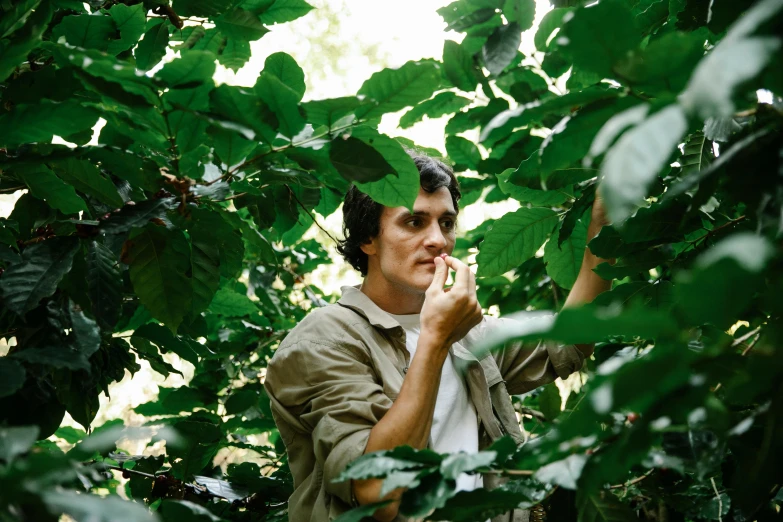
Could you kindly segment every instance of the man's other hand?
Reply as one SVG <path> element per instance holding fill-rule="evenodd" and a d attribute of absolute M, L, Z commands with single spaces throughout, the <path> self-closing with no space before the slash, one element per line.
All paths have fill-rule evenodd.
<path fill-rule="evenodd" d="M 421 313 L 421 321 L 422 335 L 431 336 L 441 342 L 446 350 L 455 342 L 459 341 L 474 327 L 480 323 L 483 317 L 482 311 L 477 299 L 475 277 L 467 265 L 455 258 L 445 255 L 434 259 L 436 268 L 433 280 L 425 294 L 425 299 Z M 449 267 L 456 272 L 454 285 L 449 288 L 444 288 L 448 275 Z"/>

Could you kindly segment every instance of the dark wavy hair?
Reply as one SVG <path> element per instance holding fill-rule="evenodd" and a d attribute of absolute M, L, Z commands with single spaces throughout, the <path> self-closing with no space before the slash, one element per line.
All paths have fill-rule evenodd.
<path fill-rule="evenodd" d="M 343 234 L 345 239 L 338 242 L 337 250 L 345 259 L 349 263 L 364 276 L 368 274 L 368 256 L 361 249 L 361 245 L 366 244 L 380 233 L 380 219 L 384 206 L 376 202 L 352 185 L 345 197 L 343 208 Z M 459 212 L 458 202 L 461 196 L 458 182 L 451 168 L 437 159 L 408 151 L 420 173 L 420 185 L 425 191 L 432 193 L 442 187 L 447 187 L 450 193 L 455 210 Z"/>

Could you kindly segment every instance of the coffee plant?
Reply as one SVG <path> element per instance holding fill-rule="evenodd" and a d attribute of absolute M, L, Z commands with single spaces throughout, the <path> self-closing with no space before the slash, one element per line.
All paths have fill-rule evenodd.
<path fill-rule="evenodd" d="M 516 200 L 519 208 L 460 235 L 454 255 L 476 259 L 480 302 L 502 313 L 559 309 L 580 270 L 592 202 L 600 193 L 613 223 L 588 243 L 593 254 L 616 261 L 594 269 L 614 287 L 593 302 L 501 333 L 483 350 L 499 350 L 511 339 L 597 344 L 577 387 L 548 385 L 513 399 L 530 440 L 518 447 L 507 436 L 480 453 L 447 455 L 404 447 L 362 457 L 343 471 L 342 480 L 385 476 L 389 487 L 407 487 L 400 510 L 405 517 L 478 522 L 518 507 L 543 506 L 550 521 L 778 521 L 783 500 L 783 320 L 783 100 L 783 0 L 558 0 L 534 28 L 534 0 L 458 0 L 437 11 L 459 38 L 444 42 L 442 60 L 424 59 L 374 73 L 352 97 L 305 101 L 305 73 L 288 53 L 271 54 L 252 88 L 214 83 L 216 63 L 236 71 L 251 58 L 250 43 L 313 9 L 303 0 L 6 0 L 0 6 L 0 194 L 22 192 L 9 217 L 0 219 L 0 335 L 11 347 L 0 359 L 0 521 L 58 521 L 63 513 L 78 521 L 286 521 L 286 503 L 293 486 L 263 384 L 264 370 L 278 343 L 309 310 L 337 299 L 307 281 L 308 273 L 330 261 L 325 244 L 301 237 L 317 220 L 335 213 L 351 183 L 383 205 L 411 207 L 418 193 L 418 172 L 406 150 L 443 155 L 376 130 L 383 115 L 402 112 L 400 127 L 447 115 L 445 156 L 461 177 L 462 206 Z M 136 407 L 146 426 L 125 427 L 120 420 L 93 427 L 102 393 L 146 362 L 163 377 L 176 372 L 169 352 L 194 366 L 194 375 L 184 387 L 161 388 L 157 399 Z M 462 472 L 499 474 L 509 479 L 499 489 L 455 492 L 455 477 Z M 165 444 L 165 451 L 133 456 L 116 448 L 124 436 Z M 222 447 L 243 449 L 263 460 L 215 467 L 213 458 Z M 519 52 L 524 31 L 534 32 L 535 53 Z M 343 514 L 343 522 L 373 514 L 373 504 Z M 66 412 L 84 429 L 61 425 Z"/>

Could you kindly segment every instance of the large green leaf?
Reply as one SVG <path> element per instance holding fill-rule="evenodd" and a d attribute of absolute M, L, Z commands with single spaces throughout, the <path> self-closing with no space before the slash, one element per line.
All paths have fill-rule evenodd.
<path fill-rule="evenodd" d="M 630 10 L 622 0 L 603 0 L 599 3 L 586 7 L 577 8 L 568 22 L 564 23 L 561 32 L 557 37 L 559 48 L 573 59 L 573 66 L 602 75 L 612 77 L 613 65 L 641 43 L 642 37 Z"/>
<path fill-rule="evenodd" d="M 274 0 L 273 4 L 260 13 L 261 21 L 266 24 L 274 24 L 292 21 L 306 15 L 314 8 L 304 0 Z"/>
<path fill-rule="evenodd" d="M 255 92 L 269 107 L 277 117 L 280 131 L 285 135 L 293 139 L 305 126 L 306 122 L 300 110 L 299 103 L 304 92 L 303 75 L 293 59 L 286 58 L 280 54 L 275 54 L 267 58 L 264 69 L 259 76 L 254 87 Z"/>
<path fill-rule="evenodd" d="M 478 82 L 477 71 L 474 65 L 472 56 L 458 43 L 447 39 L 444 43 L 443 55 L 442 59 L 445 74 L 449 81 L 456 87 L 464 91 L 471 91 L 475 89 Z"/>
<path fill-rule="evenodd" d="M 538 51 L 543 52 L 547 51 L 547 44 L 553 32 L 561 27 L 564 18 L 566 14 L 573 11 L 571 8 L 556 8 L 546 13 L 540 22 L 534 38 L 534 45 Z"/>
<path fill-rule="evenodd" d="M 103 176 L 98 167 L 89 161 L 72 158 L 52 165 L 57 176 L 68 183 L 81 192 L 87 194 L 112 207 L 122 207 L 124 202 L 111 180 Z"/>
<path fill-rule="evenodd" d="M 154 225 L 148 225 L 144 228 L 132 230 L 127 245 L 127 251 L 130 279 L 139 300 L 155 317 L 165 323 L 174 332 L 191 308 L 192 298 L 191 280 L 186 274 L 190 268 L 190 246 L 180 230 L 170 230 Z"/>
<path fill-rule="evenodd" d="M 146 71 L 156 66 L 165 55 L 169 40 L 169 32 L 165 22 L 152 27 L 147 31 L 135 50 L 136 65 L 138 69 Z"/>
<path fill-rule="evenodd" d="M 516 127 L 521 127 L 540 120 L 551 114 L 559 115 L 579 107 L 599 100 L 617 97 L 620 93 L 619 89 L 607 88 L 600 85 L 569 93 L 543 101 L 537 101 L 522 105 L 510 110 L 503 111 L 492 118 L 482 129 L 480 140 L 484 142 L 489 140 L 493 142 L 508 135 Z"/>
<path fill-rule="evenodd" d="M 67 42 L 73 46 L 90 49 L 97 49 L 103 51 L 107 51 L 111 37 L 117 30 L 112 17 L 96 13 L 91 15 L 72 15 L 64 17 L 60 23 L 54 29 L 52 35 L 55 42 L 60 36 L 64 36 Z"/>
<path fill-rule="evenodd" d="M 442 116 L 451 114 L 470 104 L 471 100 L 457 95 L 451 91 L 447 91 L 438 94 L 433 98 L 415 106 L 402 116 L 399 124 L 401 128 L 407 128 L 419 121 L 425 116 L 432 118 L 437 118 Z"/>
<path fill-rule="evenodd" d="M 157 522 L 157 517 L 150 512 L 145 506 L 124 500 L 119 497 L 110 496 L 105 498 L 87 493 L 80 494 L 73 491 L 51 488 L 42 492 L 41 500 L 50 512 L 56 514 L 66 513 L 76 520 L 88 520 L 96 522 L 112 522 L 117 519 L 117 514 L 122 513 L 123 520 L 130 522 Z"/>
<path fill-rule="evenodd" d="M 23 251 L 21 263 L 8 266 L 0 279 L 0 287 L 6 305 L 9 309 L 22 316 L 37 306 L 41 299 L 51 296 L 55 291 L 59 282 L 71 268 L 73 258 L 80 245 L 78 240 L 74 237 L 56 237 L 27 246 Z"/>
<path fill-rule="evenodd" d="M 248 41 L 254 41 L 259 39 L 269 32 L 257 15 L 244 9 L 237 8 L 225 13 L 215 20 L 216 27 L 227 36 Z"/>
<path fill-rule="evenodd" d="M 564 189 L 552 190 L 542 190 L 518 185 L 510 181 L 511 177 L 516 170 L 512 168 L 505 171 L 497 176 L 498 186 L 503 193 L 521 202 L 536 206 L 542 206 L 559 205 L 573 197 L 573 191 Z"/>
<path fill-rule="evenodd" d="M 59 178 L 44 165 L 38 165 L 21 170 L 16 173 L 29 188 L 31 194 L 37 198 L 46 201 L 50 207 L 57 209 L 66 214 L 75 214 L 79 212 L 88 210 L 85 202 L 76 192 L 72 186 Z"/>
<path fill-rule="evenodd" d="M 192 87 L 198 84 L 211 82 L 215 69 L 215 57 L 211 52 L 191 50 L 183 54 L 181 58 L 173 60 L 165 65 L 155 76 L 160 79 L 170 87 Z"/>
<path fill-rule="evenodd" d="M 7 7 L 5 5 L 2 18 L 0 18 L 0 38 L 5 38 L 9 36 L 23 25 L 27 19 L 34 11 L 39 4 L 41 0 L 24 0 Z"/>
<path fill-rule="evenodd" d="M 193 295 L 191 314 L 199 314 L 207 308 L 218 290 L 220 279 L 220 260 L 219 243 L 215 235 L 216 230 L 212 226 L 217 220 L 221 220 L 220 216 L 214 216 L 214 212 L 204 209 L 192 209 L 191 216 L 193 223 L 189 229 L 192 248 L 191 256 Z"/>
<path fill-rule="evenodd" d="M 476 170 L 481 159 L 481 154 L 476 145 L 472 142 L 459 136 L 452 136 L 446 137 L 446 150 L 449 157 L 455 164 L 471 169 Z"/>
<path fill-rule="evenodd" d="M 414 162 L 398 141 L 379 134 L 372 129 L 365 127 L 354 129 L 352 136 L 371 146 L 381 154 L 397 175 L 388 175 L 377 181 L 365 183 L 354 183 L 358 189 L 368 195 L 375 201 L 389 207 L 396 207 L 403 206 L 412 211 L 416 199 L 420 189 L 420 174 Z"/>
<path fill-rule="evenodd" d="M 78 100 L 68 100 L 58 103 L 44 100 L 35 105 L 25 104 L 17 105 L 11 110 L 0 115 L 0 145 L 10 147 L 24 143 L 45 142 L 51 141 L 53 135 L 68 136 L 90 129 L 98 121 L 99 113 L 92 108 L 83 106 Z"/>
<path fill-rule="evenodd" d="M 146 18 L 146 11 L 143 4 L 138 4 L 131 6 L 119 3 L 109 9 L 109 13 L 121 35 L 120 40 L 112 40 L 109 44 L 107 51 L 110 54 L 117 54 L 134 46 L 145 32 Z"/>
<path fill-rule="evenodd" d="M 521 43 L 520 26 L 515 22 L 497 28 L 489 38 L 482 49 L 482 59 L 486 68 L 495 76 L 501 73 L 513 60 L 517 55 L 518 49 Z"/>
<path fill-rule="evenodd" d="M 338 138 L 332 142 L 329 151 L 329 158 L 333 166 L 346 180 L 364 183 L 377 181 L 388 175 L 397 175 L 393 168 L 386 160 L 383 155 L 370 145 L 355 137 Z"/>
<path fill-rule="evenodd" d="M 358 94 L 368 97 L 366 104 L 356 110 L 357 117 L 367 119 L 379 117 L 386 113 L 398 111 L 406 107 L 414 105 L 431 97 L 440 85 L 440 73 L 438 65 L 432 61 L 420 62 L 410 61 L 398 69 L 385 69 L 372 75 L 359 89 Z"/>
<path fill-rule="evenodd" d="M 28 55 L 40 42 L 42 35 L 47 28 L 52 15 L 52 11 L 47 3 L 33 11 L 21 29 L 12 34 L 9 40 L 0 40 L 0 81 L 4 81 L 17 67 L 27 60 Z M 9 29 L 18 21 L 20 13 L 16 10 L 15 13 L 4 13 L 2 24 L 5 24 L 8 16 Z"/>
<path fill-rule="evenodd" d="M 520 31 L 525 31 L 531 28 L 533 24 L 535 16 L 536 4 L 534 0 L 505 0 L 502 9 L 504 15 L 509 22 L 513 22 L 518 24 Z"/>
<path fill-rule="evenodd" d="M 226 40 L 225 46 L 218 56 L 219 63 L 225 67 L 232 69 L 235 73 L 247 63 L 251 57 L 251 48 L 249 43 L 245 40 L 232 37 Z"/>
<path fill-rule="evenodd" d="M 500 275 L 520 265 L 534 255 L 544 242 L 546 238 L 557 223 L 557 214 L 549 208 L 521 208 L 517 211 L 506 214 L 495 222 L 486 234 L 477 257 L 478 269 L 477 276 L 488 277 Z"/>
<path fill-rule="evenodd" d="M 0 357 L 0 398 L 12 395 L 23 386 L 26 378 L 26 369 L 15 360 L 5 357 Z M 2 440 L 9 440 L 2 436 Z"/>
<path fill-rule="evenodd" d="M 587 219 L 583 218 L 576 223 L 569 237 L 558 246 L 557 234 L 553 233 L 544 250 L 544 260 L 547 264 L 546 269 L 549 276 L 560 286 L 567 289 L 571 288 L 579 275 L 585 250 L 587 233 Z"/>
<path fill-rule="evenodd" d="M 685 91 L 679 96 L 679 101 L 688 113 L 696 113 L 703 119 L 714 117 L 730 117 L 735 111 L 732 97 L 736 88 L 745 82 L 757 76 L 781 47 L 781 38 L 771 36 L 752 36 L 757 29 L 768 20 L 773 18 L 783 8 L 783 4 L 777 0 L 765 0 L 758 3 L 733 25 L 728 31 L 726 35 L 696 67 Z"/>
<path fill-rule="evenodd" d="M 676 103 L 659 111 L 631 130 L 627 131 L 607 153 L 601 168 L 603 178 L 601 191 L 604 198 L 609 216 L 614 223 L 621 223 L 626 219 L 643 203 L 649 186 L 672 155 L 687 129 L 687 120 L 682 108 Z"/>
<path fill-rule="evenodd" d="M 182 16 L 213 17 L 224 12 L 235 3 L 230 0 L 174 0 L 172 6 L 175 12 Z"/>
<path fill-rule="evenodd" d="M 252 316 L 258 314 L 259 308 L 245 295 L 239 293 L 227 287 L 223 287 L 218 290 L 212 301 L 209 305 L 209 312 L 228 317 L 241 317 L 249 315 Z"/>
<path fill-rule="evenodd" d="M 112 251 L 98 241 L 91 241 L 88 245 L 87 270 L 88 282 L 88 293 L 92 306 L 93 315 L 109 326 L 116 324 L 119 315 L 122 299 L 122 279 L 118 260 Z"/>

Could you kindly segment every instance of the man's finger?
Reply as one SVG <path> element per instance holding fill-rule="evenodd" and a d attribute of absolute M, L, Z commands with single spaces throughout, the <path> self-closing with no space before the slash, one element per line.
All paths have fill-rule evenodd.
<path fill-rule="evenodd" d="M 455 282 L 453 287 L 458 287 L 464 289 L 465 291 L 469 291 L 469 284 L 470 270 L 468 266 L 458 259 L 449 255 L 446 259 L 447 264 L 456 272 L 455 277 Z"/>
<path fill-rule="evenodd" d="M 476 295 L 476 285 L 475 274 L 473 274 L 473 272 L 469 270 L 469 284 L 468 288 L 470 295 Z"/>
<path fill-rule="evenodd" d="M 446 263 L 443 259 L 438 257 L 434 259 L 435 267 L 436 267 L 434 275 L 433 280 L 430 285 L 429 289 L 442 290 L 447 280 L 448 276 L 448 267 Z"/>

